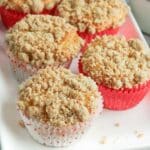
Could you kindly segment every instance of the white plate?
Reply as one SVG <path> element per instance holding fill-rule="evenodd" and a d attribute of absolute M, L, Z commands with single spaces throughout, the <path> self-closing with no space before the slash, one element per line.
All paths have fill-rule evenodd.
<path fill-rule="evenodd" d="M 94 123 L 93 125 L 80 141 L 74 145 L 67 148 L 61 148 L 63 149 L 73 150 L 82 149 L 91 150 L 95 150 L 114 149 L 112 150 L 121 149 L 150 149 L 150 94 L 145 97 L 145 98 L 138 106 L 134 108 L 127 111 L 118 111 L 120 112 L 105 110 Z M 25 129 L 21 128 L 18 124 L 19 117 L 17 113 L 16 108 L 15 101 L 17 93 L 17 83 L 15 80 L 9 65 L 8 60 L 4 52 L 4 30 L 1 24 L 0 26 L 0 108 L 0 128 L 1 142 L 2 150 L 46 150 L 53 150 L 53 148 L 46 147 L 35 142 L 29 135 Z M 124 34 L 129 38 L 134 37 L 138 37 L 143 40 L 147 47 L 147 45 L 132 14 L 131 13 L 124 26 L 120 29 L 120 33 Z M 72 64 L 72 68 L 75 72 L 76 69 L 76 61 Z M 101 144 L 101 141 L 103 138 L 104 135 L 106 138 L 105 144 Z M 119 127 L 114 126 L 117 123 L 119 123 Z"/>

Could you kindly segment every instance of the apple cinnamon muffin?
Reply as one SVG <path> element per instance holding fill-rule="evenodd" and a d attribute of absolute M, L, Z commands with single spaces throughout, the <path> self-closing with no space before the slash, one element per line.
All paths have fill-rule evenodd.
<path fill-rule="evenodd" d="M 56 14 L 64 18 L 71 24 L 78 28 L 78 32 L 80 36 L 86 39 L 91 41 L 96 35 L 111 34 L 115 34 L 118 30 L 119 27 L 122 26 L 125 21 L 128 14 L 128 8 L 126 4 L 123 1 L 119 0 L 92 0 L 84 0 L 80 1 L 68 0 L 62 0 L 60 4 L 58 5 L 57 9 Z"/>
<path fill-rule="evenodd" d="M 24 78 L 20 80 L 22 80 L 26 77 L 22 77 L 24 74 L 31 75 L 37 71 L 39 69 L 44 68 L 47 66 L 60 66 L 69 67 L 69 65 L 74 57 L 76 57 L 82 46 L 83 42 L 76 32 L 76 28 L 71 25 L 68 23 L 62 18 L 53 16 L 37 15 L 29 15 L 19 22 L 12 28 L 7 31 L 6 35 L 7 53 L 10 59 L 12 66 L 14 70 L 18 74 L 18 78 Z"/>
<path fill-rule="evenodd" d="M 93 118 L 97 113 L 102 111 L 103 106 L 102 102 L 103 102 L 100 94 L 96 85 L 94 81 L 88 77 L 86 77 L 81 74 L 77 75 L 66 69 L 61 67 L 60 68 L 52 67 L 48 67 L 40 70 L 36 74 L 21 84 L 19 90 L 19 95 L 17 103 L 18 109 L 21 115 L 25 125 L 31 135 L 35 139 L 39 142 L 46 145 L 51 146 L 64 146 L 68 145 L 78 138 L 82 134 L 89 124 Z"/>
<path fill-rule="evenodd" d="M 113 95 L 108 96 L 109 92 L 107 92 L 107 98 L 112 98 L 120 99 L 122 98 L 118 96 L 118 94 L 121 90 L 123 95 L 124 95 L 123 99 L 128 99 L 132 102 L 135 102 L 131 99 L 135 99 L 139 102 L 147 92 L 149 86 L 148 86 L 150 78 L 150 57 L 149 52 L 148 54 L 144 45 L 140 40 L 136 39 L 134 39 L 126 40 L 125 37 L 115 36 L 106 36 L 106 35 L 102 37 L 98 37 L 94 40 L 89 45 L 82 57 L 79 64 L 80 70 L 82 72 L 94 79 L 101 89 L 103 90 L 104 89 L 101 87 L 105 87 L 108 91 L 108 88 L 111 92 L 114 91 L 115 95 L 111 96 Z M 140 95 L 140 91 L 143 90 L 143 86 L 141 85 L 145 85 L 145 92 Z M 125 97 L 126 93 L 125 94 L 126 89 L 130 90 L 130 95 L 127 91 L 127 97 Z M 138 91 L 134 96 L 135 90 L 136 92 L 135 87 L 139 90 Z M 139 87 L 142 86 L 142 88 Z M 105 96 L 104 99 L 105 101 Z M 115 99 L 114 102 L 115 104 Z"/>

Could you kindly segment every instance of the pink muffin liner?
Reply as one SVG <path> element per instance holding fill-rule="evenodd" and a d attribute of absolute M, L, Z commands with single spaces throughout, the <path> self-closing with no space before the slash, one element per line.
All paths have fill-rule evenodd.
<path fill-rule="evenodd" d="M 10 28 L 11 27 L 17 22 L 24 18 L 27 14 L 28 13 L 24 13 L 9 9 L 5 9 L 7 8 L 1 6 L 0 9 L 1 16 L 3 23 L 4 24 L 6 28 Z M 39 14 L 52 15 L 53 15 L 55 11 L 56 7 L 56 6 L 51 9 L 49 10 L 42 10 L 44 11 Z M 33 14 L 35 14 L 34 12 Z"/>
<path fill-rule="evenodd" d="M 13 71 L 15 78 L 16 76 L 17 81 L 21 82 L 25 80 L 29 77 L 36 73 L 40 68 L 35 67 L 30 65 L 30 64 L 25 63 L 21 61 L 17 58 L 8 50 L 6 50 L 6 52 L 8 56 L 10 61 L 10 65 Z M 69 68 L 72 61 L 70 59 L 69 61 L 65 63 L 62 65 L 60 65 L 66 68 Z"/>
<path fill-rule="evenodd" d="M 99 89 L 100 93 L 101 92 L 104 99 L 104 107 L 108 109 L 115 110 L 125 110 L 133 107 L 140 103 L 148 92 L 150 91 L 150 81 L 147 81 L 146 83 L 139 85 L 136 86 L 130 89 L 128 88 L 120 89 L 118 90 L 109 88 L 101 84 L 102 85 L 98 85 Z M 88 76 L 87 73 L 84 73 L 83 70 L 81 62 L 81 60 L 79 60 L 79 72 L 84 74 L 84 75 Z"/>
<path fill-rule="evenodd" d="M 71 126 L 61 127 L 54 127 L 47 123 L 43 123 L 39 122 L 34 119 L 32 119 L 28 118 L 25 114 L 23 114 L 21 110 L 18 109 L 18 110 L 23 121 L 28 131 L 32 138 L 41 144 L 43 144 L 47 146 L 57 147 L 61 147 L 68 146 L 78 141 L 91 125 L 91 124 L 97 116 L 98 114 L 102 112 L 103 108 L 103 102 L 101 98 L 102 97 L 100 97 L 97 102 L 98 102 L 97 106 L 97 111 L 92 113 L 91 116 L 91 118 L 87 121 L 85 122 L 81 122 Z"/>

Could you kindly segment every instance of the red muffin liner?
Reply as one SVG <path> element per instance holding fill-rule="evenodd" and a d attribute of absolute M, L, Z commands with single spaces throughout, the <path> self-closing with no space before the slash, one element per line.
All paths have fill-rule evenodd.
<path fill-rule="evenodd" d="M 114 35 L 118 33 L 119 29 L 119 27 L 117 28 L 111 28 L 98 32 L 97 32 L 94 34 L 89 33 L 88 31 L 83 32 L 79 32 L 78 30 L 78 35 L 83 39 L 86 41 L 86 45 L 85 46 L 82 50 L 82 52 L 84 52 L 87 46 L 87 44 L 91 42 L 92 40 L 93 39 L 97 36 L 110 35 Z"/>
<path fill-rule="evenodd" d="M 7 28 L 8 28 L 12 27 L 15 23 L 19 21 L 27 15 L 27 13 L 24 13 L 9 9 L 4 8 L 6 7 L 2 7 L 0 8 L 1 16 L 3 23 L 6 27 Z M 49 10 L 45 10 L 39 14 L 49 14 L 53 15 L 55 11 L 56 7 L 55 5 L 55 7 Z"/>
<path fill-rule="evenodd" d="M 136 86 L 130 89 L 128 88 L 120 89 L 118 90 L 109 88 L 103 85 L 98 85 L 100 91 L 104 99 L 104 108 L 105 108 L 113 110 L 125 110 L 131 108 L 135 106 L 142 101 L 142 100 L 145 96 L 150 90 L 150 81 L 147 81 L 146 83 L 139 85 Z M 87 76 L 87 74 L 83 72 L 82 63 L 81 65 L 81 60 L 79 60 L 79 72 Z"/>
<path fill-rule="evenodd" d="M 4 7 L 0 6 L 0 16 L 1 14 L 3 8 Z"/>

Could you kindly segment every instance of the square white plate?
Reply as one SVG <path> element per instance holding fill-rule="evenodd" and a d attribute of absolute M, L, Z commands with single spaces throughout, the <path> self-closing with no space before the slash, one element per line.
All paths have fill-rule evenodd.
<path fill-rule="evenodd" d="M 71 150 L 83 149 L 90 150 L 99 150 L 110 149 L 114 150 L 121 149 L 150 149 L 150 94 L 148 94 L 140 104 L 134 108 L 126 111 L 115 111 L 105 110 L 94 123 L 93 125 L 80 141 L 73 145 L 67 148 L 60 148 L 58 149 Z M 20 119 L 16 110 L 15 100 L 17 95 L 17 86 L 18 84 L 15 79 L 9 65 L 8 60 L 5 54 L 4 39 L 4 29 L 2 25 L 0 25 L 0 130 L 1 142 L 2 150 L 52 150 L 55 148 L 46 147 L 35 142 L 29 135 L 26 130 L 27 129 L 22 128 L 17 124 Z M 137 37 L 141 39 L 145 44 L 147 46 L 142 34 L 131 12 L 124 26 L 120 30 L 119 34 L 124 34 L 128 38 Z M 72 63 L 71 69 L 76 72 L 77 70 L 77 59 Z M 104 144 L 101 143 L 101 139 L 102 141 L 104 136 L 106 139 Z M 118 125 L 114 124 L 120 124 Z M 57 150 L 57 148 L 54 149 Z"/>

